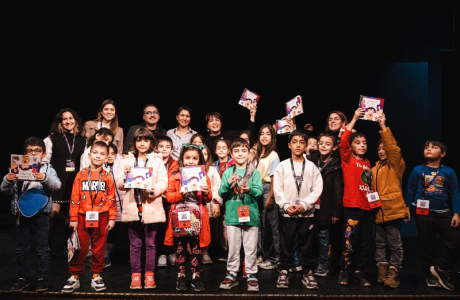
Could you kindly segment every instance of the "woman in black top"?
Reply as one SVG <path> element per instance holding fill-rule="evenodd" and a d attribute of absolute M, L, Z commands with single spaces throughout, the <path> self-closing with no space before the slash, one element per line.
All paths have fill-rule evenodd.
<path fill-rule="evenodd" d="M 65 229 L 64 250 L 65 248 L 65 242 L 72 232 L 68 225 L 69 223 L 69 204 L 74 180 L 78 171 L 80 170 L 80 158 L 85 149 L 86 139 L 81 134 L 83 126 L 80 118 L 74 110 L 70 108 L 63 108 L 55 117 L 50 129 L 50 135 L 44 140 L 46 147 L 46 156 L 44 160 L 49 161 L 55 170 L 62 184 L 60 189 L 56 192 L 52 194 L 53 204 L 53 210 L 50 215 L 49 220 L 49 232 L 48 236 L 49 242 L 49 247 L 51 248 L 56 226 L 60 212 L 65 218 Z"/>

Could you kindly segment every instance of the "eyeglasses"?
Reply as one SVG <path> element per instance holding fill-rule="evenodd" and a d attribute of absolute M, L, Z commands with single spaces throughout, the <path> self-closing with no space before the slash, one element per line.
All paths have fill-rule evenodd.
<path fill-rule="evenodd" d="M 152 115 L 158 115 L 158 111 L 147 111 L 145 112 L 144 113 L 144 114 L 149 116 Z"/>
<path fill-rule="evenodd" d="M 27 148 L 26 153 L 30 155 L 31 154 L 40 154 L 44 151 L 41 149 L 28 149 Z"/>
<path fill-rule="evenodd" d="M 341 119 L 337 117 L 335 118 L 331 118 L 327 119 L 328 122 L 339 121 L 341 121 Z"/>

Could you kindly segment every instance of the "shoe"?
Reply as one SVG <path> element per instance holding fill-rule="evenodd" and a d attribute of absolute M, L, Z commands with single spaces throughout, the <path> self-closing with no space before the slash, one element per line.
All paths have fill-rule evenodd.
<path fill-rule="evenodd" d="M 175 254 L 171 254 L 169 255 L 168 256 L 168 261 L 169 265 L 174 266 L 175 264 Z"/>
<path fill-rule="evenodd" d="M 91 283 L 91 287 L 95 289 L 94 290 L 98 292 L 101 291 L 106 290 L 106 287 L 103 281 L 102 277 L 98 276 L 94 278 L 92 278 Z"/>
<path fill-rule="evenodd" d="M 210 257 L 208 252 L 203 252 L 202 255 L 202 263 L 205 264 L 212 264 L 212 262 L 211 257 Z"/>
<path fill-rule="evenodd" d="M 218 261 L 223 262 L 227 262 L 228 258 L 228 253 L 227 251 L 223 251 L 219 254 Z"/>
<path fill-rule="evenodd" d="M 427 286 L 430 287 L 442 287 L 440 283 L 439 282 L 439 281 L 434 275 L 430 274 L 426 279 Z"/>
<path fill-rule="evenodd" d="M 345 270 L 341 270 L 338 276 L 338 278 L 337 283 L 341 285 L 348 285 L 349 281 L 348 276 L 348 272 Z"/>
<path fill-rule="evenodd" d="M 167 265 L 167 256 L 165 255 L 160 255 L 158 259 L 158 267 L 166 267 Z"/>
<path fill-rule="evenodd" d="M 44 278 L 39 278 L 36 285 L 36 292 L 43 292 L 48 290 L 48 281 Z"/>
<path fill-rule="evenodd" d="M 317 282 L 313 274 L 313 272 L 311 269 L 308 273 L 303 275 L 302 282 L 308 290 L 309 289 L 319 289 L 318 283 Z"/>
<path fill-rule="evenodd" d="M 131 277 L 131 282 L 130 289 L 142 289 L 141 278 L 141 273 L 133 273 Z"/>
<path fill-rule="evenodd" d="M 85 260 L 85 265 L 87 266 L 91 266 L 91 255 L 88 255 Z"/>
<path fill-rule="evenodd" d="M 105 269 L 111 266 L 111 261 L 109 257 L 105 257 L 104 260 L 104 269 Z"/>
<path fill-rule="evenodd" d="M 389 267 L 389 263 L 387 262 L 379 262 L 378 265 L 378 277 L 377 282 L 380 283 L 384 282 L 387 278 Z"/>
<path fill-rule="evenodd" d="M 317 268 L 315 270 L 314 275 L 317 276 L 326 276 L 329 271 L 328 272 L 328 268 L 327 264 L 318 264 Z"/>
<path fill-rule="evenodd" d="M 233 287 L 238 285 L 239 284 L 236 278 L 232 273 L 228 272 L 226 275 L 226 277 L 221 283 L 219 287 L 221 289 L 230 289 Z"/>
<path fill-rule="evenodd" d="M 399 286 L 400 282 L 398 271 L 395 266 L 391 266 L 390 268 L 389 266 L 388 274 L 386 279 L 384 282 L 384 286 L 393 288 L 397 288 Z"/>
<path fill-rule="evenodd" d="M 430 269 L 431 274 L 437 278 L 441 286 L 446 289 L 450 291 L 451 291 L 455 290 L 455 286 L 452 284 L 449 271 L 442 271 L 437 265 L 435 266 L 431 266 Z"/>
<path fill-rule="evenodd" d="M 10 290 L 13 291 L 21 291 L 30 285 L 27 279 L 25 278 L 18 278 L 14 283 L 11 288 Z"/>
<path fill-rule="evenodd" d="M 244 260 L 242 264 L 243 274 L 243 278 L 248 278 L 248 276 L 246 272 L 245 266 L 245 262 Z"/>
<path fill-rule="evenodd" d="M 289 278 L 288 274 L 286 270 L 282 270 L 279 274 L 277 282 L 277 288 L 288 288 L 289 286 Z"/>
<path fill-rule="evenodd" d="M 258 266 L 263 269 L 274 269 L 278 266 L 277 265 L 276 263 L 272 263 L 272 262 L 268 260 L 264 262 L 261 262 Z"/>
<path fill-rule="evenodd" d="M 145 277 L 144 286 L 145 289 L 152 289 L 156 288 L 156 286 L 154 278 L 154 273 L 150 271 L 149 271 L 145 273 Z"/>
<path fill-rule="evenodd" d="M 259 290 L 258 280 L 257 279 L 255 275 L 251 274 L 247 280 L 247 291 L 250 292 L 258 292 Z"/>
<path fill-rule="evenodd" d="M 258 264 L 262 263 L 263 261 L 263 260 L 262 256 L 258 256 L 256 262 Z"/>
<path fill-rule="evenodd" d="M 364 287 L 370 286 L 371 284 L 362 271 L 355 271 L 353 275 L 353 280 L 357 283 Z"/>
<path fill-rule="evenodd" d="M 180 274 L 182 275 L 179 275 L 176 281 L 176 290 L 180 291 L 184 291 L 187 290 L 185 275 L 184 274 Z"/>
<path fill-rule="evenodd" d="M 72 275 L 68 280 L 66 284 L 61 290 L 62 293 L 72 293 L 74 290 L 79 288 L 80 287 L 80 283 L 79 279 L 76 278 Z"/>
<path fill-rule="evenodd" d="M 202 280 L 201 277 L 195 274 L 194 278 L 192 278 L 191 285 L 194 289 L 194 290 L 198 292 L 205 291 L 205 288 Z"/>

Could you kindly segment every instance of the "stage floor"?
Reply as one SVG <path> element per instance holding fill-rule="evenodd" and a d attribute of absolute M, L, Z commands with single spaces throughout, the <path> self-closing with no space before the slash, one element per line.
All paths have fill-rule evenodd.
<path fill-rule="evenodd" d="M 90 286 L 91 274 L 88 266 L 81 276 L 81 288 L 77 290 L 71 298 L 104 298 L 113 299 L 118 298 L 129 299 L 142 298 L 173 299 L 182 294 L 196 298 L 206 298 L 218 296 L 222 298 L 252 298 L 309 296 L 313 298 L 326 298 L 383 297 L 398 298 L 415 297 L 419 298 L 446 297 L 460 298 L 460 275 L 456 265 L 452 273 L 454 284 L 459 288 L 455 291 L 450 291 L 440 288 L 427 288 L 425 281 L 425 277 L 420 266 L 417 250 L 417 239 L 413 237 L 403 238 L 404 252 L 404 258 L 403 269 L 401 273 L 401 285 L 396 289 L 385 288 L 382 284 L 376 282 L 377 267 L 370 261 L 366 272 L 372 284 L 370 287 L 362 287 L 353 282 L 346 286 L 341 286 L 336 283 L 337 274 L 329 274 L 325 277 L 317 277 L 319 285 L 319 290 L 308 290 L 301 284 L 302 272 L 290 274 L 290 289 L 276 289 L 277 271 L 260 269 L 257 276 L 259 280 L 260 292 L 256 293 L 248 293 L 245 279 L 239 273 L 239 285 L 230 290 L 219 290 L 219 284 L 225 278 L 226 263 L 215 260 L 213 264 L 203 266 L 202 276 L 206 290 L 203 294 L 196 293 L 190 286 L 190 276 L 188 272 L 188 290 L 184 292 L 178 292 L 175 288 L 175 279 L 177 275 L 173 266 L 163 267 L 157 267 L 155 271 L 155 279 L 157 288 L 153 290 L 129 290 L 130 283 L 129 246 L 126 231 L 122 231 L 119 236 L 114 251 L 111 256 L 112 266 L 104 271 L 102 276 L 107 287 L 107 291 L 94 295 Z M 60 291 L 69 276 L 67 258 L 54 256 L 50 260 L 49 283 L 49 292 L 38 295 L 34 292 L 37 277 L 36 270 L 37 263 L 35 252 L 31 253 L 30 285 L 27 290 L 32 292 L 13 293 L 9 290 L 17 275 L 15 248 L 16 244 L 16 237 L 13 218 L 3 213 L 0 217 L 0 255 L 1 259 L 0 276 L 0 299 L 39 298 L 69 298 L 68 295 L 61 295 Z M 60 230 L 56 235 L 55 246 L 63 238 L 63 234 L 59 235 Z"/>

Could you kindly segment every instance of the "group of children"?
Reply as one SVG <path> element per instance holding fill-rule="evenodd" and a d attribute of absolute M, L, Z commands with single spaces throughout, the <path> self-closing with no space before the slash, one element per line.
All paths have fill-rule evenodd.
<path fill-rule="evenodd" d="M 174 263 L 177 273 L 176 290 L 187 291 L 185 268 L 190 264 L 192 275 L 191 286 L 196 291 L 206 290 L 201 276 L 203 264 L 211 263 L 210 246 L 217 245 L 219 260 L 227 261 L 226 274 L 220 285 L 220 289 L 230 289 L 239 284 L 237 276 L 241 263 L 249 292 L 259 291 L 257 276 L 258 267 L 278 270 L 277 288 L 289 288 L 291 270 L 303 270 L 302 283 L 307 289 L 319 289 L 316 276 L 326 276 L 329 270 L 329 252 L 340 258 L 337 283 L 348 286 L 350 276 L 361 286 L 371 285 L 364 272 L 371 255 L 372 243 L 376 246 L 375 259 L 378 265 L 378 281 L 393 289 L 399 285 L 403 254 L 400 232 L 401 222 L 415 216 L 421 244 L 422 263 L 428 287 L 441 286 L 449 290 L 455 289 L 448 272 L 460 259 L 460 199 L 455 172 L 440 163 L 447 150 L 443 142 L 432 140 L 426 142 L 424 152 L 426 163 L 412 170 L 404 198 L 401 185 L 405 166 L 401 151 L 382 114 L 379 118 L 381 140 L 378 145 L 379 160 L 374 167 L 364 158 L 368 149 L 365 135 L 352 129 L 365 110 L 359 108 L 344 129 L 339 132 L 325 131 L 316 139 L 303 130 L 295 130 L 287 137 L 291 157 L 280 162 L 276 146 L 276 133 L 272 125 L 263 125 L 253 146 L 249 132 L 244 132 L 233 141 L 218 139 L 213 150 L 219 160 L 212 161 L 212 153 L 199 134 L 194 135 L 189 143 L 183 144 L 177 161 L 172 158 L 173 142 L 167 135 L 155 138 L 148 128 L 139 127 L 134 134 L 131 152 L 123 159 L 105 133 L 97 133 L 81 160 L 82 167 L 73 184 L 69 215 L 71 228 L 78 233 L 81 247 L 69 263 L 70 277 L 61 291 L 68 294 L 81 287 L 79 277 L 85 267 L 88 251 L 91 246 L 92 289 L 99 291 L 107 289 L 101 276 L 115 239 L 114 234 L 122 223 L 127 223 L 130 247 L 131 289 L 152 289 L 156 287 L 154 273 L 156 266 L 167 266 L 167 261 Z M 47 237 L 51 199 L 49 195 L 60 188 L 60 181 L 51 165 L 45 162 L 35 175 L 36 181 L 20 182 L 12 172 L 4 176 L 0 192 L 12 195 L 12 213 L 17 219 L 18 261 L 19 275 L 11 290 L 21 291 L 28 286 L 28 253 L 33 235 L 39 259 L 39 278 L 36 291 L 45 291 L 49 287 L 46 280 L 49 261 Z M 180 184 L 180 167 L 205 165 L 206 179 L 199 192 L 182 192 Z M 47 205 L 31 217 L 24 217 L 18 208 L 19 199 L 30 189 L 43 189 L 48 197 Z M 152 185 L 150 189 L 124 188 L 126 175 L 134 167 L 152 167 Z M 25 141 L 24 154 L 44 157 L 46 150 L 43 140 L 33 137 Z M 446 243 L 440 257 L 436 261 L 434 242 L 438 232 Z M 140 252 L 145 244 L 145 262 Z"/>

